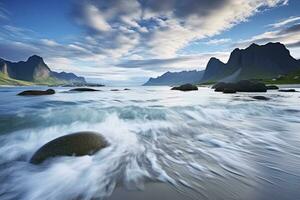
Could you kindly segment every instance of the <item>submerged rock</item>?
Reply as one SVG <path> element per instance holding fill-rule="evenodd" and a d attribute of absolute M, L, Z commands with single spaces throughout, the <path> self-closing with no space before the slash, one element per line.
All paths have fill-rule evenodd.
<path fill-rule="evenodd" d="M 48 89 L 44 91 L 42 90 L 27 90 L 20 93 L 17 95 L 24 96 L 33 96 L 46 95 L 50 95 L 55 94 L 55 90 L 51 89 Z"/>
<path fill-rule="evenodd" d="M 258 100 L 270 100 L 270 98 L 263 96 L 254 96 L 250 98 L 252 98 Z"/>
<path fill-rule="evenodd" d="M 119 91 L 119 89 L 112 89 L 109 91 Z"/>
<path fill-rule="evenodd" d="M 75 89 L 71 89 L 70 91 L 83 92 L 88 92 L 99 91 L 101 91 L 96 89 L 90 88 L 73 88 Z"/>
<path fill-rule="evenodd" d="M 78 156 L 91 155 L 104 148 L 109 145 L 103 136 L 98 133 L 92 132 L 79 132 L 60 137 L 53 140 L 47 143 L 40 148 L 31 158 L 30 163 L 35 164 L 39 164 L 50 158 L 61 156 Z"/>
<path fill-rule="evenodd" d="M 270 85 L 266 86 L 267 88 L 267 90 L 278 90 L 280 88 L 278 86 L 274 85 Z"/>
<path fill-rule="evenodd" d="M 128 88 L 123 89 L 126 91 L 131 90 Z"/>
<path fill-rule="evenodd" d="M 279 89 L 281 90 L 277 90 L 280 92 L 298 92 L 294 89 Z"/>
<path fill-rule="evenodd" d="M 186 91 L 198 90 L 198 87 L 195 85 L 189 84 L 186 84 L 176 87 L 171 88 L 171 90 L 175 90 Z"/>
<path fill-rule="evenodd" d="M 221 82 L 216 84 L 211 88 L 215 89 L 216 92 L 222 92 L 225 90 L 229 90 L 233 91 L 234 90 L 237 92 L 265 92 L 267 91 L 267 87 L 262 83 L 249 81 L 247 80 L 243 80 L 235 83 L 227 83 Z"/>

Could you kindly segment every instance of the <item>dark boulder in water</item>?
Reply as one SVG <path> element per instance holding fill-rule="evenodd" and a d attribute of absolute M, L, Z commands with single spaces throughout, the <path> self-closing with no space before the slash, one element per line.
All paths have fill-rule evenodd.
<path fill-rule="evenodd" d="M 189 91 L 198 90 L 198 87 L 195 85 L 189 84 L 186 84 L 176 87 L 171 88 L 171 90 L 176 90 L 185 91 Z"/>
<path fill-rule="evenodd" d="M 109 91 L 119 91 L 119 89 L 112 89 Z"/>
<path fill-rule="evenodd" d="M 123 89 L 126 91 L 131 90 L 128 88 Z"/>
<path fill-rule="evenodd" d="M 278 86 L 274 85 L 270 85 L 266 86 L 267 88 L 267 90 L 278 90 L 280 88 Z"/>
<path fill-rule="evenodd" d="M 238 92 L 265 92 L 267 91 L 267 87 L 262 83 L 249 81 L 247 80 L 243 80 L 235 83 L 227 83 L 221 82 L 216 84 L 211 88 L 215 89 L 216 92 L 222 92 L 226 89 L 227 90 L 234 90 Z"/>
<path fill-rule="evenodd" d="M 70 91 L 81 92 L 87 92 L 100 91 L 100 90 L 90 88 L 86 88 L 82 87 L 84 88 L 75 88 L 70 90 Z"/>
<path fill-rule="evenodd" d="M 216 84 L 211 88 L 215 89 L 216 92 L 223 92 L 226 88 L 227 90 L 231 89 L 229 90 L 234 90 L 236 91 L 234 83 L 228 83 L 220 82 Z"/>
<path fill-rule="evenodd" d="M 270 100 L 270 98 L 263 96 L 254 96 L 251 98 L 258 100 L 266 100 L 264 101 L 269 100 Z"/>
<path fill-rule="evenodd" d="M 281 90 L 277 90 L 280 92 L 298 92 L 294 89 L 279 89 Z"/>
<path fill-rule="evenodd" d="M 53 140 L 47 143 L 40 148 L 31 158 L 30 163 L 35 164 L 39 164 L 50 158 L 61 156 L 78 156 L 91 155 L 104 148 L 108 146 L 107 142 L 102 135 L 94 132 L 79 132 L 60 137 Z"/>
<path fill-rule="evenodd" d="M 33 96 L 46 95 L 50 95 L 55 94 L 55 90 L 51 89 L 48 89 L 44 91 L 42 90 L 27 90 L 20 93 L 17 95 L 24 96 Z"/>
<path fill-rule="evenodd" d="M 236 93 L 236 90 L 235 89 L 225 88 L 223 91 L 224 94 L 232 94 Z"/>

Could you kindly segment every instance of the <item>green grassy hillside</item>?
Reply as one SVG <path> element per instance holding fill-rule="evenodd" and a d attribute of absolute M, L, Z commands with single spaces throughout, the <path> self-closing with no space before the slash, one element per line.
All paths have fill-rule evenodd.
<path fill-rule="evenodd" d="M 22 86 L 39 85 L 51 85 L 49 86 L 62 85 L 67 83 L 67 82 L 59 80 L 55 78 L 50 77 L 45 79 L 37 79 L 33 82 L 24 81 L 20 80 L 13 79 L 7 76 L 6 74 L 0 73 L 0 85 L 9 85 Z"/>
<path fill-rule="evenodd" d="M 280 76 L 276 78 L 272 79 L 267 79 L 262 81 L 268 84 L 300 84 L 300 71 L 298 71 L 287 75 Z"/>
<path fill-rule="evenodd" d="M 0 85 L 14 85 L 27 86 L 35 84 L 31 82 L 24 81 L 13 79 L 2 73 L 0 73 Z"/>

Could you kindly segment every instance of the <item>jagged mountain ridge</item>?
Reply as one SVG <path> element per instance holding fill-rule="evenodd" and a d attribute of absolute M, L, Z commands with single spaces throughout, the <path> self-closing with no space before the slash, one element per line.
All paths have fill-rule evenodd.
<path fill-rule="evenodd" d="M 269 43 L 265 45 L 252 44 L 248 48 L 244 49 L 235 49 L 230 55 L 230 57 L 227 63 L 224 63 L 219 60 L 215 58 L 211 58 L 208 63 L 206 68 L 201 82 L 219 81 L 228 77 L 232 76 L 231 81 L 234 81 L 248 79 L 261 79 L 277 77 L 279 75 L 283 75 L 291 73 L 300 70 L 300 62 L 291 56 L 289 51 L 283 44 L 279 43 Z"/>
<path fill-rule="evenodd" d="M 205 71 L 200 71 L 192 70 L 194 71 L 190 71 L 172 72 L 167 72 L 162 75 L 157 77 L 158 78 L 150 78 L 144 85 L 144 86 L 167 85 L 178 85 L 188 83 L 196 83 L 200 81 L 204 72 Z"/>
<path fill-rule="evenodd" d="M 51 82 L 70 83 L 86 83 L 85 79 L 76 75 L 72 73 L 60 72 L 60 73 L 52 71 L 51 70 L 44 61 L 42 57 L 36 55 L 32 55 L 34 56 L 29 57 L 27 61 L 13 62 L 5 60 L 0 58 L 0 72 L 7 77 L 12 79 L 30 82 L 37 82 L 42 83 L 51 80 Z"/>

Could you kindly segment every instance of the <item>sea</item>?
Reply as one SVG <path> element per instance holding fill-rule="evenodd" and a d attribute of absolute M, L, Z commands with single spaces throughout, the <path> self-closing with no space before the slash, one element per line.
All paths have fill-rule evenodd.
<path fill-rule="evenodd" d="M 47 89 L 48 87 L 0 87 L 0 200 L 72 200 L 111 199 L 119 188 L 123 188 L 127 191 L 137 191 L 142 194 L 147 188 L 157 184 L 172 188 L 171 192 L 177 193 L 186 199 L 209 200 L 257 200 L 295 200 L 300 199 L 300 92 L 287 93 L 271 90 L 266 93 L 247 93 L 225 94 L 215 92 L 209 87 L 199 87 L 198 91 L 184 92 L 171 90 L 168 86 L 130 87 L 128 91 L 121 87 L 100 87 L 98 92 L 70 92 L 68 87 L 54 87 L 56 94 L 44 96 L 17 96 L 19 92 L 30 89 Z M 41 146 L 58 137 L 80 131 L 93 131 L 102 134 L 111 145 L 90 156 L 74 157 L 53 157 L 40 165 L 34 165 L 29 162 L 32 156 Z M 258 95 L 268 97 L 270 100 L 258 100 L 251 98 Z M 300 89 L 298 85 L 291 85 L 282 87 Z M 161 199 L 169 200 L 162 195 Z M 116 88 L 120 91 L 110 91 Z"/>

